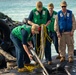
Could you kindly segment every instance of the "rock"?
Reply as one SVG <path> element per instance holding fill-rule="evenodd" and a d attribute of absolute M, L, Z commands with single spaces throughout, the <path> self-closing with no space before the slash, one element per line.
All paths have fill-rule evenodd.
<path fill-rule="evenodd" d="M 6 68 L 6 62 L 5 58 L 1 53 L 0 56 L 0 69 L 5 68 Z"/>

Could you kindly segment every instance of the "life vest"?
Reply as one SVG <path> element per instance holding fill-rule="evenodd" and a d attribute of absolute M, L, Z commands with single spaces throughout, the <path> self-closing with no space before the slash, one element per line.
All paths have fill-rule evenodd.
<path fill-rule="evenodd" d="M 58 14 L 58 20 L 59 30 L 61 33 L 64 32 L 70 32 L 72 29 L 72 11 L 69 10 L 68 9 L 65 17 L 62 11 L 59 11 Z"/>
<path fill-rule="evenodd" d="M 28 38 L 24 38 L 27 39 L 27 42 L 30 37 L 31 31 L 31 26 L 21 25 L 23 26 L 19 26 L 15 28 L 12 30 L 12 34 L 22 41 L 21 29 L 25 29 L 28 33 Z"/>
<path fill-rule="evenodd" d="M 39 25 L 44 24 L 46 24 L 47 20 L 47 9 L 43 7 L 42 11 L 42 15 L 40 15 L 36 8 L 33 10 L 33 14 L 34 18 L 33 16 L 33 22 Z"/>
<path fill-rule="evenodd" d="M 54 26 L 55 18 L 57 14 L 56 10 L 55 12 L 54 10 L 53 13 L 51 17 L 50 16 L 51 20 L 50 18 L 51 21 L 49 25 L 47 26 L 49 33 L 51 31 L 52 32 L 56 32 L 54 30 Z"/>

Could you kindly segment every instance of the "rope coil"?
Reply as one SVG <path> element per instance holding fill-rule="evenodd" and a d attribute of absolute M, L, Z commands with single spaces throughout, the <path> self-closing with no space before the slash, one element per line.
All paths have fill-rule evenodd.
<path fill-rule="evenodd" d="M 38 48 L 36 43 L 36 49 L 38 54 L 38 57 L 42 60 L 44 56 L 44 50 L 46 43 L 46 38 L 51 44 L 52 40 L 47 33 L 47 29 L 45 25 L 43 24 L 39 26 L 41 26 L 41 35 L 40 42 L 40 46 Z M 36 34 L 36 38 L 37 39 L 37 36 Z M 36 42 L 38 41 L 36 40 Z"/>

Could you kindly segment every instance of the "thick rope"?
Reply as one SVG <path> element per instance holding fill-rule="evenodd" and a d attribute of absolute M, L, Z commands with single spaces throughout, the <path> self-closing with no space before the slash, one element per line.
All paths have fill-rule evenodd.
<path fill-rule="evenodd" d="M 47 29 L 45 25 L 43 23 L 41 26 L 41 36 L 40 43 L 40 47 L 37 47 L 37 43 L 36 46 L 37 53 L 39 53 L 38 56 L 41 60 L 43 59 L 44 55 L 44 49 L 46 45 L 46 38 L 51 44 L 52 40 L 47 33 Z M 36 34 L 36 39 L 37 39 L 37 35 Z M 37 40 L 36 40 L 36 41 L 37 41 Z"/>

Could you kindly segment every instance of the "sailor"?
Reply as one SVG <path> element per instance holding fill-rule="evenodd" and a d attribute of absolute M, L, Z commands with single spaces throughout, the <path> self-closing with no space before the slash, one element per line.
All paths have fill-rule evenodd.
<path fill-rule="evenodd" d="M 52 38 L 54 46 L 55 46 L 56 51 L 58 54 L 59 55 L 55 58 L 58 59 L 60 58 L 60 55 L 58 49 L 58 38 L 56 32 L 54 30 L 54 26 L 55 18 L 57 14 L 57 13 L 58 12 L 54 11 L 54 7 L 53 3 L 49 3 L 48 6 L 48 8 L 50 15 L 51 22 L 50 23 L 47 27 L 48 28 L 48 32 L 51 39 Z M 47 45 L 51 46 L 51 43 L 50 43 Z M 52 53 L 48 51 L 48 54 L 52 55 L 49 53 Z M 52 49 L 47 49 L 50 50 Z M 50 48 L 52 47 L 48 47 Z"/>
<path fill-rule="evenodd" d="M 62 1 L 60 5 L 62 10 L 59 11 L 55 21 L 55 25 L 54 28 L 56 32 L 58 37 L 59 51 L 61 57 L 60 62 L 61 62 L 65 61 L 66 57 L 65 59 L 66 55 L 66 46 L 67 44 L 68 56 L 68 60 L 69 62 L 73 62 L 73 59 L 74 47 L 73 35 L 75 28 L 75 18 L 72 12 L 72 11 L 67 9 L 67 5 L 66 1 Z"/>
<path fill-rule="evenodd" d="M 32 41 L 31 43 L 31 38 L 29 38 L 33 35 L 31 34 L 35 34 L 39 33 L 38 28 L 36 25 L 29 26 L 23 25 L 21 26 L 15 27 L 12 31 L 10 35 L 10 37 L 15 47 L 16 53 L 17 62 L 18 68 L 18 72 L 23 72 L 28 70 L 25 68 L 24 69 L 24 65 L 29 64 L 30 64 L 30 60 L 32 59 L 32 56 L 29 50 L 29 47 L 32 47 L 33 49 Z"/>
<path fill-rule="evenodd" d="M 41 1 L 37 1 L 39 2 L 36 2 L 36 8 L 33 9 L 30 13 L 28 20 L 28 24 L 33 25 L 38 25 L 40 27 L 41 24 L 45 24 L 43 25 L 48 26 L 50 22 L 50 18 L 49 11 L 48 12 L 47 8 L 43 7 L 43 5 Z M 40 37 L 41 33 L 40 35 L 41 32 L 38 33 L 40 34 L 34 35 L 34 39 L 33 37 L 34 41 L 34 44 L 37 55 L 38 54 L 40 53 L 36 51 L 39 51 L 40 49 L 39 50 L 40 46 Z M 47 46 L 49 45 L 45 44 L 47 45 L 45 48 L 45 57 L 49 65 L 51 62 L 50 63 L 51 59 L 48 55 L 47 53 L 48 51 L 48 47 Z"/>

